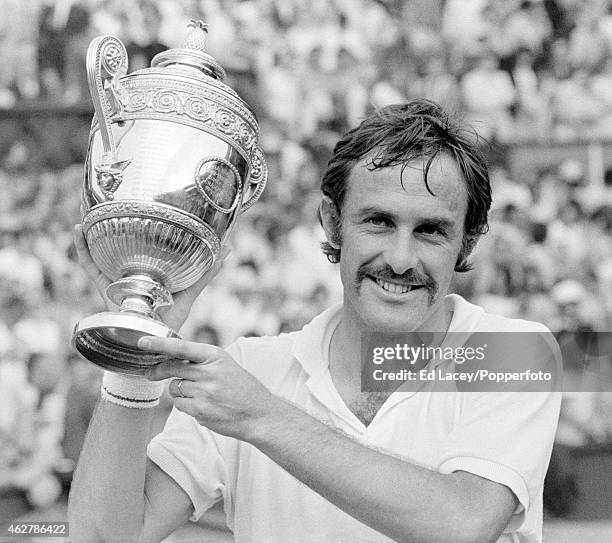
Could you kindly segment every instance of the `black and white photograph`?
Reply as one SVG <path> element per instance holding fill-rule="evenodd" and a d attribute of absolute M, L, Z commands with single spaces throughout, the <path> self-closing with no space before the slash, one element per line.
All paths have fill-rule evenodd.
<path fill-rule="evenodd" d="M 0 0 L 0 543 L 606 543 L 612 541 L 612 0 Z"/>

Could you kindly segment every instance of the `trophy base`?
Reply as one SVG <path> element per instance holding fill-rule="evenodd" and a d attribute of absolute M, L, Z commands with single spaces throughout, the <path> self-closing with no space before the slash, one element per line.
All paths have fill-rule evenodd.
<path fill-rule="evenodd" d="M 143 375 L 148 369 L 169 359 L 167 355 L 152 353 L 140 350 L 137 345 L 138 340 L 144 336 L 170 337 L 179 338 L 178 334 L 161 322 L 150 318 L 127 312 L 104 312 L 84 318 L 76 324 L 73 335 L 73 344 L 80 354 L 90 361 L 106 370 L 118 373 L 137 375 Z"/>

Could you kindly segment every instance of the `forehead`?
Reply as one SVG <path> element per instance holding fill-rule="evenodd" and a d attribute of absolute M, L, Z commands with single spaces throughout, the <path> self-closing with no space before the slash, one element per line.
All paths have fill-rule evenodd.
<path fill-rule="evenodd" d="M 402 210 L 415 212 L 444 214 L 449 218 L 464 218 L 467 208 L 467 190 L 464 178 L 456 162 L 446 154 L 439 154 L 432 161 L 427 176 L 427 183 L 431 192 L 426 189 L 424 171 L 428 158 L 417 159 L 408 163 L 404 167 L 400 165 L 387 167 L 369 171 L 370 157 L 365 157 L 353 167 L 349 176 L 346 196 L 343 208 L 344 212 L 356 211 L 361 208 L 374 205 L 394 211 Z"/>

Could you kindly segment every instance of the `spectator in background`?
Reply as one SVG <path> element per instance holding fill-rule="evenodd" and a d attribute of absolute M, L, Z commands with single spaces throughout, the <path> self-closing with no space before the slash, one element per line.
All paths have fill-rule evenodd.
<path fill-rule="evenodd" d="M 410 95 L 414 98 L 427 98 L 440 104 L 448 110 L 455 111 L 459 109 L 459 87 L 458 82 L 454 75 L 449 70 L 444 54 L 435 54 L 428 58 L 424 65 L 422 76 L 415 79 L 410 85 Z"/>
<path fill-rule="evenodd" d="M 509 74 L 498 68 L 498 60 L 490 51 L 476 59 L 474 67 L 465 74 L 460 82 L 462 100 L 470 120 L 485 138 L 497 139 L 501 141 L 509 141 L 513 135 L 513 126 L 510 109 L 516 98 L 515 89 Z"/>
<path fill-rule="evenodd" d="M 44 507 L 53 503 L 60 495 L 62 487 L 55 473 L 63 458 L 61 442 L 63 436 L 66 393 L 69 381 L 62 349 L 58 325 L 51 321 L 30 321 L 21 321 L 15 327 L 15 334 L 26 372 L 22 382 L 12 382 L 13 386 L 17 385 L 20 394 L 13 398 L 18 403 L 14 412 L 13 433 L 14 442 L 19 452 L 18 457 L 13 459 L 9 477 L 4 480 L 4 485 L 22 490 L 33 507 Z"/>
<path fill-rule="evenodd" d="M 598 28 L 599 32 L 606 42 L 608 52 L 612 51 L 612 3 L 607 2 L 607 6 L 604 6 L 603 12 L 598 19 Z"/>
<path fill-rule="evenodd" d="M 301 102 L 302 108 L 299 112 L 298 118 L 300 127 L 297 134 L 299 138 L 314 138 L 318 132 L 328 129 L 334 115 L 333 100 L 326 81 L 322 73 L 322 58 L 323 50 L 321 46 L 315 45 L 309 53 L 298 85 L 302 90 Z M 298 104 L 293 104 L 294 109 Z"/>
<path fill-rule="evenodd" d="M 25 369 L 21 361 L 16 358 L 14 346 L 14 337 L 8 326 L 0 321 L 0 492 L 12 484 L 12 470 L 19 461 L 22 451 L 18 438 L 18 418 L 20 407 L 20 394 L 21 386 L 25 381 Z"/>
<path fill-rule="evenodd" d="M 550 115 L 546 98 L 540 88 L 540 83 L 533 66 L 535 57 L 529 49 L 523 48 L 517 53 L 516 62 L 512 72 L 512 78 L 516 89 L 515 136 L 517 140 L 524 139 L 545 138 L 550 124 Z"/>
<path fill-rule="evenodd" d="M 405 64 L 397 68 L 391 64 L 383 65 L 379 72 L 379 76 L 372 86 L 370 93 L 370 101 L 375 108 L 381 108 L 391 104 L 405 102 L 412 82 L 416 79 L 416 67 L 407 61 Z"/>
<path fill-rule="evenodd" d="M 449 51 L 451 55 L 451 65 L 464 56 L 471 56 L 481 53 L 483 41 L 487 34 L 487 22 L 484 16 L 483 11 L 487 4 L 487 0 L 448 0 L 444 6 L 442 21 L 442 34 L 445 40 L 449 45 Z"/>
<path fill-rule="evenodd" d="M 151 0 L 139 0 L 138 5 L 138 10 L 129 10 L 126 14 L 126 26 L 131 30 L 129 33 L 130 40 L 125 44 L 129 60 L 129 67 L 130 71 L 135 71 L 143 68 L 147 68 L 151 65 L 151 61 L 155 55 L 168 49 L 168 46 L 160 41 L 160 30 L 162 21 L 159 9 Z"/>
<path fill-rule="evenodd" d="M 368 104 L 368 91 L 374 77 L 372 70 L 360 70 L 360 76 L 356 79 L 354 71 L 356 65 L 361 64 L 363 59 L 356 57 L 351 49 L 342 46 L 338 52 L 336 71 L 328 77 L 330 84 L 329 89 L 333 104 L 335 121 L 333 129 L 338 132 L 343 132 L 347 127 L 358 123 L 365 117 Z"/>
<path fill-rule="evenodd" d="M 7 108 L 14 107 L 19 101 L 36 99 L 39 94 L 38 67 L 37 58 L 37 45 L 39 38 L 37 26 L 33 22 L 37 17 L 39 9 L 38 2 L 24 2 L 20 0 L 5 0 L 2 4 L 3 15 L 0 19 L 0 57 L 2 61 L 2 70 L 0 70 L 0 108 Z"/>
<path fill-rule="evenodd" d="M 0 249 L 0 277 L 6 286 L 10 286 L 10 291 L 15 295 L 21 295 L 26 304 L 32 304 L 39 300 L 44 299 L 44 272 L 42 264 L 38 258 L 32 254 L 31 246 L 34 235 L 32 231 L 11 235 L 10 240 L 5 247 Z M 14 324 L 14 320 L 8 324 Z"/>
<path fill-rule="evenodd" d="M 571 279 L 565 279 L 555 284 L 551 290 L 551 297 L 558 307 L 559 313 L 559 320 L 555 328 L 560 332 L 569 332 L 592 331 L 596 328 L 596 323 L 601 315 L 597 315 L 597 305 L 583 284 L 578 281 Z"/>
<path fill-rule="evenodd" d="M 560 272 L 566 277 L 578 280 L 582 282 L 589 278 L 584 269 L 584 263 L 586 256 L 586 238 L 585 215 L 581 204 L 575 200 L 570 200 L 559 208 L 557 216 L 550 224 L 548 238 L 548 243 L 555 255 Z"/>
<path fill-rule="evenodd" d="M 602 116 L 606 114 L 605 105 L 591 89 L 590 84 L 589 73 L 583 69 L 576 69 L 567 78 L 556 81 L 551 94 L 551 103 L 554 126 L 554 136 L 561 141 L 589 137 L 591 126 Z"/>
<path fill-rule="evenodd" d="M 601 65 L 608 53 L 606 40 L 600 31 L 599 22 L 601 13 L 591 5 L 586 4 L 582 6 L 581 10 L 576 21 L 576 25 L 572 31 L 569 38 L 567 55 L 569 64 L 574 71 L 582 70 L 590 74 L 597 66 Z"/>
<path fill-rule="evenodd" d="M 594 137 L 598 137 L 606 140 L 612 138 L 612 55 L 608 54 L 596 70 L 591 77 L 590 88 L 595 98 L 603 105 L 604 111 L 601 118 L 596 122 L 592 132 Z M 609 50 L 612 51 L 612 46 Z"/>
<path fill-rule="evenodd" d="M 307 81 L 300 81 L 299 76 L 294 69 L 294 60 L 289 51 L 272 51 L 268 63 L 261 62 L 257 65 L 258 99 L 265 112 L 268 119 L 292 134 L 307 135 L 307 131 L 303 128 L 300 116 L 309 113 L 313 116 L 317 113 L 312 111 L 312 106 L 309 86 L 303 86 Z M 312 121 L 309 126 L 311 131 L 316 131 L 316 122 Z M 300 109 L 299 105 L 305 102 L 308 104 L 306 111 Z M 317 84 L 317 79 L 309 83 L 312 87 Z"/>
<path fill-rule="evenodd" d="M 536 0 L 510 1 L 499 1 L 489 2 L 489 24 L 486 42 L 488 46 L 500 60 L 500 68 L 510 73 L 514 71 L 518 54 L 522 51 L 527 51 L 537 58 L 543 51 L 545 42 L 551 36 L 551 25 L 541 1 Z"/>
<path fill-rule="evenodd" d="M 543 4 L 552 26 L 553 40 L 560 39 L 567 39 L 569 36 L 574 26 L 573 14 L 570 12 L 572 11 L 571 2 L 567 2 L 562 0 L 544 0 Z"/>
<path fill-rule="evenodd" d="M 86 85 L 86 74 L 83 51 L 85 51 L 90 38 L 90 11 L 84 2 L 77 0 L 70 0 L 65 2 L 50 2 L 42 9 L 39 25 L 40 38 L 38 50 L 38 59 L 41 82 L 41 89 L 43 96 L 61 102 L 74 103 L 85 97 Z"/>
<path fill-rule="evenodd" d="M 592 255 L 593 268 L 597 284 L 597 291 L 601 294 L 603 307 L 607 317 L 599 326 L 602 330 L 612 330 L 612 206 L 606 204 L 594 210 L 591 216 L 590 224 L 592 229 L 589 235 L 589 246 L 592 250 L 590 254 Z"/>

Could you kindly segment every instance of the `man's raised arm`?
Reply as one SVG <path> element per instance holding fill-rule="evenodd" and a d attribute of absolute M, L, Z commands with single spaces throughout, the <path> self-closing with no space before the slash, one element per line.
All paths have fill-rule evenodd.
<path fill-rule="evenodd" d="M 102 399 L 95 410 L 79 460 L 71 489 L 68 512 L 72 539 L 79 542 L 140 541 L 148 542 L 159 541 L 187 520 L 192 510 L 192 505 L 186 493 L 164 472 L 148 459 L 146 453 L 154 416 L 154 409 L 136 407 L 139 402 L 121 401 L 123 395 L 133 398 L 148 398 L 151 406 L 157 403 L 154 399 L 160 396 L 163 387 L 142 377 L 136 378 L 107 372 L 103 383 L 106 399 Z M 222 251 L 213 267 L 194 285 L 174 297 L 174 306 L 161 315 L 168 326 L 178 331 L 188 316 L 192 303 L 205 286 L 217 274 L 229 252 L 227 248 Z M 89 254 L 81 226 L 76 225 L 74 235 L 75 246 L 81 264 L 94 283 L 110 309 L 113 309 L 105 294 L 109 281 L 96 267 Z"/>
<path fill-rule="evenodd" d="M 188 497 L 177 484 L 145 456 L 154 414 L 153 409 L 136 409 L 117 405 L 102 399 L 97 407 L 88 432 L 71 488 L 68 515 L 72 540 L 87 543 L 92 542 L 159 541 L 187 520 L 191 511 L 191 503 Z"/>

